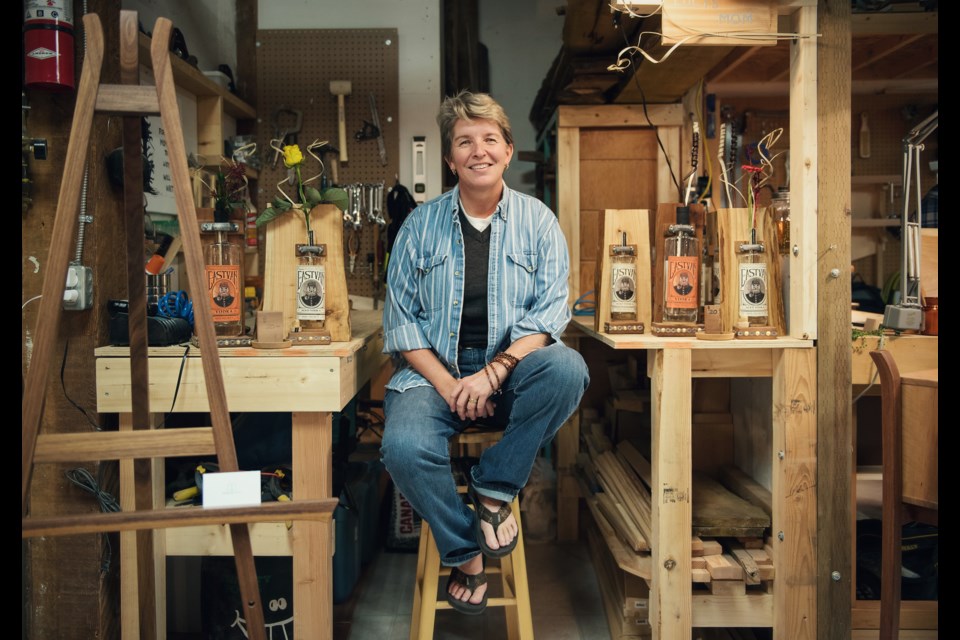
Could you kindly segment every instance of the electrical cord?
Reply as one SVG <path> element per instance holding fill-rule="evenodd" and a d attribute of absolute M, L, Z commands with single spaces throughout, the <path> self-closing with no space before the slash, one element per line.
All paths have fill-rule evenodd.
<path fill-rule="evenodd" d="M 69 482 L 93 495 L 96 499 L 102 512 L 106 513 L 115 512 L 120 512 L 121 508 L 117 499 L 111 494 L 101 488 L 101 484 L 87 469 L 80 467 L 67 470 L 65 476 Z M 112 546 L 110 542 L 110 534 L 102 536 L 104 547 L 103 557 L 100 568 L 101 576 L 109 572 L 112 559 Z M 102 477 L 105 466 L 101 464 L 99 473 Z"/>
<path fill-rule="evenodd" d="M 64 396 L 87 420 L 93 428 L 94 430 L 99 431 L 103 428 L 95 421 L 91 417 L 86 410 L 70 397 L 67 391 L 65 383 L 65 368 L 67 360 L 69 345 L 69 339 L 66 339 L 64 347 L 64 351 L 60 369 L 60 380 L 62 389 Z"/>
<path fill-rule="evenodd" d="M 659 134 L 659 128 L 654 126 L 648 112 L 645 94 L 635 72 L 633 78 L 635 84 L 640 93 L 644 115 L 647 120 L 649 126 L 653 129 L 658 145 L 666 160 L 670 176 L 677 190 L 679 202 L 683 200 L 679 181 L 674 173 L 670 157 L 665 148 Z M 637 51 L 644 53 L 639 46 L 629 53 L 631 65 Z M 626 33 L 621 29 L 621 33 L 625 43 L 630 48 Z"/>
<path fill-rule="evenodd" d="M 581 295 L 574 303 L 572 313 L 575 316 L 594 316 L 596 313 L 596 303 L 595 298 L 590 298 L 595 295 L 595 290 L 589 290 Z"/>

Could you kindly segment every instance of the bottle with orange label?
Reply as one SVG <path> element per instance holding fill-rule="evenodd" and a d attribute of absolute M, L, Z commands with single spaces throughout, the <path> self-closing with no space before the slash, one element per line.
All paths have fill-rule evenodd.
<path fill-rule="evenodd" d="M 225 213 L 215 212 L 214 222 L 201 224 L 201 232 L 215 234 L 215 240 L 204 247 L 205 271 L 207 294 L 207 301 L 214 323 L 216 335 L 220 337 L 234 337 L 244 335 L 243 316 L 243 294 L 242 249 L 239 243 L 232 241 L 229 234 L 239 232 L 239 225 L 230 221 Z"/>
<path fill-rule="evenodd" d="M 700 253 L 699 242 L 695 235 L 695 228 L 690 223 L 690 211 L 688 206 L 681 206 L 676 208 L 676 223 L 668 227 L 667 235 L 664 245 L 664 287 L 663 322 L 697 323 L 700 303 L 699 299 Z"/>

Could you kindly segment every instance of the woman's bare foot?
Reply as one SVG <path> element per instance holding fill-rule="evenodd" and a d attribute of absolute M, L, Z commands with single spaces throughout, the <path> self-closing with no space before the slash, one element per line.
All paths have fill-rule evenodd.
<path fill-rule="evenodd" d="M 517 522 L 512 512 L 499 526 L 495 532 L 491 524 L 481 519 L 480 524 L 487 546 L 492 550 L 496 550 L 504 546 L 509 546 L 517 536 L 519 529 Z M 497 513 L 503 505 L 503 502 L 483 496 L 479 496 L 479 499 L 484 508 L 493 513 Z"/>
<path fill-rule="evenodd" d="M 455 581 L 451 581 L 448 590 L 451 596 L 458 600 L 475 604 L 482 603 L 484 594 L 487 588 L 487 584 L 478 585 L 473 593 L 463 585 Z M 477 575 L 483 571 L 483 559 L 482 555 L 478 555 L 458 567 L 461 572 L 468 575 Z"/>

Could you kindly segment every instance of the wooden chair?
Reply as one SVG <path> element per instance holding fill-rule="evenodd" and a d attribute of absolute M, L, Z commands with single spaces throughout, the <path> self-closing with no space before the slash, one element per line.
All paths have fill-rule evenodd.
<path fill-rule="evenodd" d="M 499 560 L 499 567 L 486 565 L 485 570 L 488 576 L 500 574 L 503 593 L 502 597 L 488 597 L 487 607 L 503 607 L 506 617 L 507 637 L 511 640 L 534 640 L 519 498 L 517 496 L 510 506 L 520 528 L 516 547 L 511 554 Z M 431 640 L 434 636 L 436 610 L 451 608 L 443 592 L 438 599 L 440 576 L 449 575 L 451 569 L 441 566 L 440 557 L 428 523 L 424 521 L 421 527 L 410 635 L 410 640 Z M 450 441 L 452 450 L 474 452 L 477 447 L 488 447 L 501 439 L 503 431 L 475 428 L 470 428 Z M 467 486 L 458 486 L 458 493 L 466 493 Z"/>
<path fill-rule="evenodd" d="M 905 512 L 909 520 L 938 526 L 938 509 L 927 500 L 921 500 L 904 493 L 904 478 L 912 475 L 912 462 L 917 462 L 916 457 L 903 455 L 905 438 L 913 440 L 915 433 L 905 433 L 905 425 L 911 425 L 914 421 L 904 420 L 902 382 L 900 373 L 893 357 L 888 351 L 879 350 L 869 353 L 878 369 L 881 384 L 882 458 L 881 592 L 880 627 L 880 640 L 895 640 L 899 635 L 900 619 L 902 556 L 902 529 Z M 935 449 L 929 453 L 936 459 L 937 453 Z"/>

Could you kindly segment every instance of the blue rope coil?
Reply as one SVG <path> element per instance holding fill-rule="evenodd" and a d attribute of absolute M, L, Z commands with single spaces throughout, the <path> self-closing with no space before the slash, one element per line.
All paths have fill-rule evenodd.
<path fill-rule="evenodd" d="M 169 292 L 159 299 L 157 305 L 157 313 L 162 316 L 172 318 L 181 318 L 186 319 L 193 327 L 194 319 L 193 304 L 184 290 L 173 292 Z"/>

